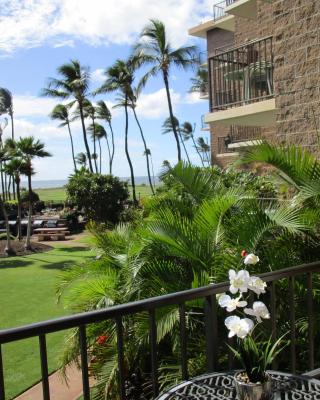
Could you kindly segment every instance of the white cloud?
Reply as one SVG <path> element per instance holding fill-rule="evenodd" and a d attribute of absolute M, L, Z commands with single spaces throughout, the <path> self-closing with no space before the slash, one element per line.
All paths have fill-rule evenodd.
<path fill-rule="evenodd" d="M 15 130 L 15 137 L 35 136 L 41 140 L 47 139 L 64 138 L 68 138 L 68 133 L 66 128 L 59 128 L 53 124 L 39 123 L 34 123 L 28 120 L 24 119 L 18 119 L 16 118 L 14 122 Z"/>
<path fill-rule="evenodd" d="M 17 117 L 36 116 L 42 116 L 47 117 L 56 105 L 58 100 L 54 99 L 46 98 L 28 95 L 15 95 L 13 99 L 14 105 L 14 112 Z"/>
<path fill-rule="evenodd" d="M 97 83 L 101 83 L 105 81 L 106 77 L 104 73 L 105 69 L 101 68 L 98 68 L 91 73 L 91 77 L 92 81 Z"/>
<path fill-rule="evenodd" d="M 107 45 L 111 43 L 122 44 L 129 44 L 133 42 L 149 18 L 157 18 L 165 22 L 170 40 L 175 45 L 182 45 L 188 41 L 187 31 L 189 27 L 196 25 L 199 21 L 209 10 L 207 0 L 164 0 L 160 2 L 156 0 L 89 0 L 9 0 L 0 0 L 0 49 L 6 54 L 20 48 L 28 48 L 38 46 L 47 41 L 52 42 L 53 46 L 73 45 L 72 40 L 76 38 L 92 45 Z"/>
<path fill-rule="evenodd" d="M 138 115 L 145 118 L 151 119 L 155 119 L 164 117 L 168 115 L 168 105 L 167 100 L 166 91 L 164 88 L 155 92 L 147 94 L 141 94 L 138 101 L 136 110 Z M 180 94 L 171 90 L 170 90 L 173 109 L 180 102 L 181 98 Z"/>
<path fill-rule="evenodd" d="M 185 104 L 195 104 L 203 102 L 203 99 L 200 98 L 199 92 L 189 92 L 191 93 L 187 93 L 184 98 L 183 101 Z"/>

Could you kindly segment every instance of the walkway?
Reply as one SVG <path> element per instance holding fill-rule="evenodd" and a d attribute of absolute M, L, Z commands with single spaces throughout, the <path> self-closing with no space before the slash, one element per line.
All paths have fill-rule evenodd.
<path fill-rule="evenodd" d="M 52 374 L 49 378 L 50 396 L 52 400 L 77 400 L 82 393 L 82 379 L 80 370 L 73 366 L 67 369 L 68 383 L 68 387 L 58 371 Z M 19 396 L 14 399 L 16 400 L 43 400 L 42 385 L 40 382 Z"/>

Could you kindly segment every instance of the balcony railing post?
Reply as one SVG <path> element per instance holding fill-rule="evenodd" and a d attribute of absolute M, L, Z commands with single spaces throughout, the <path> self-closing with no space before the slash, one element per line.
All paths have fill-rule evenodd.
<path fill-rule="evenodd" d="M 307 278 L 307 299 L 308 321 L 308 331 L 309 353 L 309 366 L 310 370 L 314 369 L 314 325 L 313 304 L 313 284 L 312 273 L 308 273 Z"/>
<path fill-rule="evenodd" d="M 184 380 L 188 379 L 188 375 L 187 356 L 187 345 L 186 324 L 186 318 L 185 314 L 186 312 L 184 303 L 183 303 L 179 305 L 179 316 L 180 338 L 180 343 L 181 361 L 182 379 Z"/>
<path fill-rule="evenodd" d="M 49 377 L 48 370 L 47 350 L 46 345 L 46 339 L 45 335 L 40 335 L 39 338 L 40 357 L 41 363 L 42 388 L 43 390 L 43 400 L 50 400 L 50 395 L 49 382 L 48 375 Z"/>
<path fill-rule="evenodd" d="M 90 400 L 90 392 L 89 379 L 88 368 L 87 347 L 86 330 L 86 326 L 82 324 L 79 328 L 79 337 L 80 353 L 81 365 L 82 375 L 83 397 L 84 400 Z"/>
<path fill-rule="evenodd" d="M 116 325 L 117 341 L 118 363 L 119 378 L 120 398 L 122 400 L 126 400 L 125 378 L 124 358 L 123 337 L 123 322 L 121 317 L 117 317 L 119 318 L 116 318 Z"/>
<path fill-rule="evenodd" d="M 157 367 L 158 369 L 157 350 L 157 332 L 156 321 L 155 310 L 151 310 L 149 313 L 149 326 L 150 324 L 149 333 L 150 342 L 151 358 L 151 370 L 152 382 L 153 394 L 155 398 L 158 394 L 159 390 L 158 383 L 158 372 Z"/>
<path fill-rule="evenodd" d="M 5 400 L 5 388 L 4 379 L 3 362 L 2 350 L 2 346 L 0 343 L 0 400 Z"/>
<path fill-rule="evenodd" d="M 217 327 L 217 311 L 215 295 L 205 297 L 205 302 L 204 308 L 205 312 L 205 327 L 206 345 L 207 367 L 208 372 L 214 371 L 217 367 L 217 351 L 218 345 L 217 340 L 218 336 Z"/>

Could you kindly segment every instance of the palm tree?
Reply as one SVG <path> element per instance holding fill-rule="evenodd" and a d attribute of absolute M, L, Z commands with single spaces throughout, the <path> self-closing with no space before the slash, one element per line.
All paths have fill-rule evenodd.
<path fill-rule="evenodd" d="M 102 167 L 102 157 L 101 140 L 104 136 L 106 138 L 108 150 L 109 158 L 110 161 L 111 155 L 111 154 L 109 142 L 105 128 L 101 125 L 96 123 L 95 124 L 91 124 L 88 128 L 88 130 L 91 134 L 92 139 L 94 140 L 98 139 L 99 151 L 99 172 L 101 175 Z"/>
<path fill-rule="evenodd" d="M 210 152 L 210 146 L 205 140 L 203 137 L 199 137 L 196 142 L 197 150 L 200 154 L 203 153 L 202 160 L 210 165 L 211 161 Z"/>
<path fill-rule="evenodd" d="M 111 156 L 110 154 L 110 150 L 109 153 L 109 174 L 112 174 L 112 167 L 114 156 L 115 151 L 114 134 L 112 125 L 111 121 L 112 119 L 112 115 L 108 107 L 104 101 L 102 100 L 101 100 L 97 102 L 96 113 L 97 111 L 97 118 L 103 120 L 107 122 L 109 126 L 111 134 Z M 108 138 L 106 134 L 106 137 L 108 145 L 108 150 L 109 148 Z"/>
<path fill-rule="evenodd" d="M 208 71 L 206 68 L 200 67 L 198 69 L 195 77 L 191 78 L 192 85 L 190 89 L 190 92 L 200 92 L 200 94 L 204 93 L 202 94 L 208 93 L 209 82 L 208 79 Z"/>
<path fill-rule="evenodd" d="M 28 181 L 29 203 L 29 213 L 28 218 L 27 233 L 25 245 L 25 249 L 31 249 L 31 228 L 33 208 L 32 184 L 31 179 L 32 175 L 34 174 L 32 162 L 34 158 L 42 158 L 51 156 L 51 154 L 44 149 L 45 145 L 39 140 L 37 140 L 32 136 L 29 137 L 21 138 L 16 142 L 16 152 L 19 157 L 24 162 L 25 168 L 24 173 L 27 177 Z"/>
<path fill-rule="evenodd" d="M 191 137 L 194 146 L 198 154 L 202 164 L 203 167 L 204 165 L 203 160 L 195 141 L 194 134 L 195 129 L 195 125 L 192 127 L 191 123 L 187 121 L 186 120 L 183 124 L 181 129 L 180 129 L 184 141 L 188 141 Z"/>
<path fill-rule="evenodd" d="M 19 242 L 22 239 L 21 224 L 22 215 L 21 210 L 21 197 L 20 190 L 21 174 L 26 174 L 27 170 L 26 165 L 22 159 L 15 157 L 16 151 L 15 141 L 9 142 L 7 140 L 6 145 L 13 157 L 10 161 L 5 164 L 4 169 L 7 174 L 13 177 L 13 179 L 16 185 L 17 201 L 18 212 L 17 221 L 17 234 Z"/>
<path fill-rule="evenodd" d="M 83 136 L 87 157 L 89 164 L 90 171 L 93 172 L 92 164 L 90 156 L 90 151 L 88 143 L 84 119 L 84 104 L 86 99 L 89 94 L 89 89 L 90 75 L 88 66 L 83 67 L 78 60 L 71 60 L 70 63 L 66 63 L 58 67 L 57 71 L 61 78 L 59 79 L 49 77 L 48 86 L 42 90 L 42 95 L 56 98 L 65 99 L 73 98 L 73 99 L 69 106 L 72 106 L 75 102 L 78 106 L 82 128 Z"/>
<path fill-rule="evenodd" d="M 197 56 L 197 48 L 194 46 L 189 46 L 181 47 L 177 49 L 173 49 L 168 39 L 164 23 L 158 20 L 151 19 L 149 24 L 143 30 L 140 36 L 141 39 L 135 47 L 135 54 L 140 60 L 141 64 L 145 63 L 153 65 L 152 67 L 143 77 L 141 81 L 141 86 L 144 86 L 149 78 L 156 75 L 160 72 L 163 78 L 166 92 L 170 118 L 177 147 L 178 157 L 179 162 L 181 159 L 181 149 L 177 130 L 174 121 L 174 116 L 169 85 L 169 78 L 170 68 L 173 66 L 186 70 L 198 63 Z"/>
<path fill-rule="evenodd" d="M 5 254 L 9 255 L 13 253 L 13 251 L 11 245 L 11 237 L 9 223 L 8 216 L 6 208 L 3 197 L 3 192 L 0 196 L 0 206 L 5 222 L 6 233 L 6 237 Z M 0 151 L 0 165 L 4 165 L 6 161 L 10 160 L 10 156 L 8 153 L 6 148 L 1 148 Z"/>
<path fill-rule="evenodd" d="M 181 142 L 183 146 L 188 162 L 190 163 L 190 161 L 188 153 L 182 136 L 180 124 L 179 120 L 174 116 L 173 117 L 173 124 L 175 125 L 172 125 L 172 119 L 169 117 L 165 120 L 162 126 L 163 130 L 162 131 L 163 134 L 169 133 L 174 131 L 174 127 L 178 133 L 179 137 L 179 139 Z"/>
<path fill-rule="evenodd" d="M 70 119 L 68 107 L 62 104 L 58 104 L 53 110 L 50 115 L 50 119 L 62 121 L 59 127 L 62 127 L 67 126 L 71 145 L 73 163 L 74 165 L 74 171 L 76 171 L 77 170 L 75 157 L 73 140 L 70 127 Z"/>
<path fill-rule="evenodd" d="M 128 112 L 128 108 L 131 104 L 131 100 L 133 97 L 132 86 L 133 80 L 132 69 L 132 65 L 130 59 L 129 61 L 117 60 L 114 65 L 108 68 L 105 73 L 106 77 L 106 81 L 104 83 L 95 93 L 117 92 L 119 93 L 120 101 L 117 107 L 123 107 L 125 112 L 125 152 L 129 166 L 131 178 L 131 182 L 133 198 L 134 203 L 137 204 L 136 190 L 135 185 L 135 180 L 132 162 L 130 157 L 128 145 L 128 131 L 129 123 Z"/>
<path fill-rule="evenodd" d="M 0 88 L 0 115 L 3 114 L 7 114 L 10 116 L 11 122 L 11 137 L 14 141 L 14 129 L 13 108 L 13 101 L 12 94 L 8 89 L 4 88 Z"/>
<path fill-rule="evenodd" d="M 144 147 L 144 154 L 146 158 L 147 173 L 148 175 L 149 185 L 153 194 L 155 194 L 154 189 L 152 182 L 150 170 L 149 160 L 150 150 L 148 153 L 148 150 L 145 137 L 140 123 L 136 112 L 136 106 L 137 100 L 139 93 L 137 90 L 133 90 L 134 95 L 132 99 L 131 98 L 131 103 L 130 108 L 132 109 L 136 123 L 137 123 L 143 143 Z"/>
<path fill-rule="evenodd" d="M 96 140 L 95 129 L 96 123 L 95 125 L 96 113 L 96 109 L 94 105 L 87 99 L 85 99 L 83 107 L 84 115 L 85 118 L 90 118 L 91 120 L 91 127 L 93 130 L 91 137 L 92 136 L 94 146 L 94 150 L 93 154 L 97 155 L 96 154 Z M 95 168 L 96 173 L 98 172 L 97 161 L 97 156 L 93 157 Z"/>
<path fill-rule="evenodd" d="M 3 198 L 4 202 L 7 198 L 7 188 L 5 184 L 3 170 L 3 161 L 0 160 L 0 166 L 1 182 L 1 186 Z M 4 148 L 3 147 L 3 132 L 6 127 L 8 123 L 8 119 L 6 118 L 5 117 L 3 122 L 0 122 L 0 149 Z"/>
<path fill-rule="evenodd" d="M 143 155 L 147 155 L 146 154 L 149 156 L 150 158 L 152 173 L 153 181 L 153 185 L 155 188 L 156 184 L 155 179 L 154 168 L 153 164 L 151 150 L 149 149 L 144 150 L 146 151 L 144 152 L 147 153 Z"/>
<path fill-rule="evenodd" d="M 77 154 L 75 158 L 76 162 L 82 167 L 86 168 L 87 164 L 87 157 L 85 153 L 81 152 Z"/>

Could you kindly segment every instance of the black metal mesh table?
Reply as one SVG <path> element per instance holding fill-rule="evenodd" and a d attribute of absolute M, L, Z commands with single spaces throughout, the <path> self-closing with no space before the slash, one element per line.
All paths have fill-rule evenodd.
<path fill-rule="evenodd" d="M 170 399 L 175 400 L 185 399 L 192 400 L 220 400 L 237 399 L 233 381 L 234 371 L 230 372 L 214 373 L 196 377 L 181 383 L 161 394 L 157 399 L 162 400 Z M 274 393 L 274 400 L 320 400 L 320 380 L 304 376 L 300 376 L 273 371 L 269 371 L 274 383 L 275 392 Z"/>

